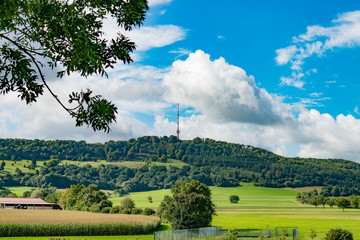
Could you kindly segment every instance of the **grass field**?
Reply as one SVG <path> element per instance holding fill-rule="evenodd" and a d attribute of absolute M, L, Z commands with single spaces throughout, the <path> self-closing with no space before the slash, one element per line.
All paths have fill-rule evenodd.
<path fill-rule="evenodd" d="M 317 239 L 321 239 L 329 229 L 340 227 L 351 231 L 354 235 L 354 239 L 360 239 L 360 210 L 348 210 L 344 212 L 340 209 L 336 208 L 313 208 L 309 207 L 298 208 L 294 208 L 272 208 L 240 210 L 234 211 L 235 210 L 226 211 L 222 210 L 218 211 L 218 215 L 214 219 L 212 223 L 215 226 L 220 226 L 227 229 L 233 228 L 246 229 L 266 229 L 267 225 L 272 229 L 276 227 L 298 227 L 300 234 L 299 240 L 305 239 L 309 239 L 309 231 L 314 228 L 318 235 Z"/>
<path fill-rule="evenodd" d="M 0 175 L 8 173 L 13 174 L 15 173 L 15 169 L 18 168 L 23 172 L 25 173 L 30 172 L 34 173 L 36 171 L 34 170 L 30 170 L 30 169 L 26 167 L 31 164 L 31 161 L 29 160 L 25 160 L 15 161 L 5 160 L 5 166 L 3 171 L 0 171 Z M 40 169 L 40 166 L 43 166 L 44 161 L 37 161 L 37 166 L 39 166 L 35 169 Z"/>
<path fill-rule="evenodd" d="M 295 198 L 296 192 L 283 189 L 270 188 L 250 186 L 241 186 L 239 187 L 231 187 L 227 188 L 217 187 L 210 187 L 212 194 L 212 199 L 218 209 L 235 209 L 262 206 L 260 207 L 269 206 L 275 207 L 284 206 L 295 206 L 296 204 Z M 166 190 L 158 190 L 154 191 L 130 193 L 130 194 L 123 197 L 110 197 L 110 199 L 115 205 L 119 205 L 121 200 L 125 197 L 131 197 L 135 202 L 136 206 L 141 208 L 150 207 L 157 208 L 165 195 L 172 195 L 169 189 Z M 240 199 L 239 203 L 235 204 L 229 202 L 229 196 L 234 194 L 238 195 Z M 154 203 L 150 203 L 147 199 L 148 195 L 152 197 Z"/>
<path fill-rule="evenodd" d="M 33 187 L 19 186 L 15 186 L 17 187 L 7 187 L 10 191 L 14 193 L 19 197 L 21 197 L 25 191 L 30 191 L 32 189 L 37 189 Z"/>
<path fill-rule="evenodd" d="M 320 193 L 323 187 L 324 186 L 313 186 L 311 187 L 307 187 L 291 188 L 286 188 L 284 189 L 296 192 L 301 192 L 299 193 L 305 192 L 309 192 L 316 189 L 318 192 L 319 193 Z"/>
<path fill-rule="evenodd" d="M 112 162 L 106 162 L 105 160 L 93 161 L 79 161 L 61 160 L 60 165 L 70 164 L 74 164 L 78 166 L 84 166 L 89 164 L 93 167 L 98 167 L 102 164 L 104 165 L 108 165 L 123 166 L 131 168 L 137 168 L 142 166 L 146 164 L 146 162 L 138 161 L 132 161 Z M 172 166 L 180 168 L 186 164 L 179 160 L 172 159 L 168 159 L 168 162 L 164 163 L 158 162 L 152 162 L 148 165 L 151 166 L 165 166 L 167 167 Z"/>
<path fill-rule="evenodd" d="M 212 193 L 212 197 L 217 209 L 217 215 L 213 218 L 212 226 L 220 226 L 224 229 L 238 228 L 241 229 L 266 229 L 268 225 L 272 230 L 276 227 L 299 227 L 300 235 L 299 240 L 309 239 L 309 232 L 313 227 L 319 236 L 315 239 L 322 239 L 327 231 L 336 227 L 341 227 L 353 232 L 355 239 L 360 239 L 360 210 L 349 209 L 344 212 L 336 207 L 332 208 L 326 207 L 326 208 L 303 205 L 299 205 L 295 200 L 296 192 L 294 189 L 281 189 L 258 187 L 247 185 L 239 187 L 224 188 L 218 187 L 210 187 Z M 123 197 L 131 197 L 135 202 L 138 207 L 157 207 L 165 194 L 170 195 L 170 190 L 156 190 L 158 191 L 140 192 L 132 193 Z M 228 197 L 234 193 L 240 197 L 239 203 L 235 204 L 230 203 Z M 310 191 L 319 187 L 298 188 L 300 192 Z M 122 198 L 110 198 L 115 204 L 119 204 Z M 147 202 L 147 196 L 152 196 L 153 203 Z"/>
<path fill-rule="evenodd" d="M 109 162 L 104 161 L 106 160 L 92 161 L 78 161 L 62 160 L 59 165 L 66 165 L 73 164 L 81 167 L 86 165 L 90 165 L 93 167 L 99 167 L 100 164 L 106 165 L 110 165 L 123 166 L 131 168 L 137 168 L 142 166 L 146 164 L 146 162 L 136 161 Z M 26 167 L 31 164 L 31 160 L 23 160 L 17 161 L 5 160 L 5 167 L 3 171 L 0 171 L 0 175 L 8 173 L 13 174 L 15 173 L 15 169 L 18 168 L 25 173 L 30 172 L 34 173 L 36 170 L 31 170 Z M 168 167 L 172 166 L 180 168 L 183 166 L 188 165 L 179 160 L 173 159 L 168 159 L 167 163 L 155 162 L 151 162 L 148 166 L 164 166 Z M 37 165 L 36 169 L 39 170 L 43 165 L 45 161 L 37 161 Z"/>

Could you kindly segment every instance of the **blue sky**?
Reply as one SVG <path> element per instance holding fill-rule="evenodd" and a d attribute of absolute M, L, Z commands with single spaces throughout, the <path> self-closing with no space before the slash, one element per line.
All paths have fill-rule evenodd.
<path fill-rule="evenodd" d="M 360 78 L 360 5 L 358 1 L 321 1 L 309 1 L 225 0 L 221 1 L 151 0 L 151 9 L 143 26 L 130 32 L 124 32 L 109 20 L 103 28 L 109 38 L 119 30 L 136 42 L 138 48 L 133 54 L 134 63 L 127 65 L 118 64 L 109 74 L 109 80 L 95 75 L 85 80 L 74 74 L 61 80 L 55 79 L 49 72 L 52 86 L 65 100 L 68 92 L 89 87 L 115 103 L 119 110 L 118 120 L 110 134 L 94 133 L 91 129 L 74 127 L 74 121 L 46 94 L 29 108 L 13 95 L 1 96 L 0 113 L 0 129 L 3 137 L 85 140 L 91 142 L 102 142 L 110 140 L 124 140 L 145 135 L 176 135 L 176 103 L 180 101 L 181 113 L 180 123 L 182 140 L 200 137 L 258 146 L 286 156 L 329 158 L 343 158 L 360 162 L 360 151 L 357 146 L 360 141 Z"/>

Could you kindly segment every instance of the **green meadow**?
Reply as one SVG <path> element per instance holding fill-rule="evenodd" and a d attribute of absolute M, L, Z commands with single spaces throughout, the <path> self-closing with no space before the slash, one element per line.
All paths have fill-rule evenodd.
<path fill-rule="evenodd" d="M 62 160 L 59 165 L 65 165 L 74 164 L 81 167 L 84 166 L 89 165 L 93 167 L 100 167 L 98 166 L 102 164 L 105 165 L 109 165 L 122 166 L 132 168 L 138 168 L 146 164 L 150 166 L 164 166 L 168 167 L 172 166 L 180 168 L 185 165 L 189 165 L 187 164 L 186 164 L 181 161 L 173 159 L 168 159 L 167 163 L 155 162 L 147 163 L 143 161 L 130 161 L 112 162 L 108 162 L 104 160 L 92 161 L 80 161 Z"/>
<path fill-rule="evenodd" d="M 4 160 L 5 164 L 4 171 L 1 171 L 1 174 L 7 174 L 5 173 L 15 174 L 16 167 L 17 168 L 21 170 L 21 171 L 25 173 L 30 172 L 34 173 L 35 171 L 36 170 L 31 170 L 26 166 L 29 166 L 31 164 L 31 160 L 20 160 L 14 161 L 8 160 Z M 37 168 L 35 169 L 40 169 L 41 166 L 43 166 L 44 161 L 37 161 Z"/>
<path fill-rule="evenodd" d="M 19 197 L 21 197 L 25 191 L 31 191 L 29 190 L 34 189 L 34 187 L 18 186 L 16 187 L 7 187 L 10 191 L 14 193 Z"/>
<path fill-rule="evenodd" d="M 149 166 L 163 166 L 168 167 L 172 166 L 180 168 L 183 166 L 188 165 L 179 160 L 173 159 L 168 159 L 166 163 L 156 162 L 147 163 L 142 161 L 132 161 L 112 162 L 108 162 L 104 160 L 92 161 L 79 161 L 63 160 L 58 164 L 63 165 L 68 165 L 73 164 L 82 167 L 88 165 L 92 167 L 98 167 L 102 164 L 105 165 L 109 165 L 122 166 L 132 168 L 138 168 L 146 164 Z M 31 164 L 31 160 L 20 160 L 14 161 L 8 160 L 4 160 L 5 164 L 4 171 L 1 171 L 1 174 L 8 174 L 6 173 L 15 174 L 16 167 L 24 173 L 30 172 L 34 173 L 36 169 L 40 171 L 40 167 L 43 167 L 45 161 L 37 161 L 35 170 L 31 170 L 27 167 Z"/>
<path fill-rule="evenodd" d="M 226 188 L 220 187 L 210 187 L 212 194 L 212 199 L 217 209 L 238 209 L 250 207 L 264 207 L 268 206 L 277 207 L 282 207 L 295 206 L 296 204 L 295 198 L 296 192 L 278 188 L 272 188 L 258 187 L 247 185 L 237 187 L 230 187 Z M 157 208 L 165 195 L 171 195 L 170 189 L 165 190 L 159 190 L 143 192 L 137 192 L 131 193 L 123 197 L 110 197 L 110 199 L 115 205 L 119 205 L 122 199 L 126 197 L 132 198 L 135 202 L 137 207 L 143 208 L 150 207 Z M 240 199 L 239 203 L 235 204 L 230 203 L 229 196 L 234 194 L 239 195 Z M 152 197 L 153 203 L 149 203 L 147 199 L 148 195 Z"/>
<path fill-rule="evenodd" d="M 222 229 L 236 228 L 241 229 L 265 229 L 268 227 L 273 230 L 277 227 L 298 227 L 300 234 L 299 240 L 310 239 L 309 234 L 310 230 L 314 228 L 318 235 L 316 239 L 320 240 L 324 237 L 326 232 L 332 228 L 340 227 L 351 231 L 354 235 L 354 239 L 360 239 L 360 210 L 354 209 L 346 209 L 345 212 L 336 207 L 332 208 L 328 207 L 315 207 L 307 205 L 300 205 L 295 201 L 296 189 L 285 189 L 258 187 L 244 184 L 243 186 L 226 188 L 218 187 L 210 187 L 213 199 L 217 209 L 217 215 L 213 218 L 212 226 L 221 226 Z M 170 190 L 161 190 L 142 192 L 135 192 L 123 197 L 110 197 L 110 199 L 115 205 L 119 205 L 121 200 L 125 197 L 130 197 L 136 202 L 136 207 L 143 208 L 147 207 L 154 208 L 158 207 L 164 195 L 171 195 Z M 105 240 L 122 239 L 153 239 L 153 234 L 148 235 L 126 236 L 107 237 L 103 236 L 65 237 L 71 240 L 96 240 L 101 239 Z M 233 194 L 240 196 L 240 201 L 235 204 L 230 203 L 228 197 Z M 31 188 L 21 187 L 10 188 L 10 190 L 20 193 Z M 27 237 L 15 239 L 40 240 L 50 239 L 47 237 Z M 149 203 L 147 196 L 152 196 L 153 202 Z M 2 240 L 16 240 L 13 238 L 0 238 Z M 162 225 L 163 230 L 167 230 L 168 226 Z M 311 190 L 314 188 L 306 188 L 306 190 Z"/>
<path fill-rule="evenodd" d="M 332 228 L 341 227 L 351 231 L 354 235 L 354 239 L 360 239 L 360 210 L 354 209 L 348 209 L 343 212 L 340 208 L 320 207 L 316 208 L 308 205 L 300 205 L 295 201 L 296 191 L 310 191 L 317 187 L 312 187 L 297 189 L 284 189 L 259 187 L 248 185 L 227 188 L 217 187 L 210 187 L 212 193 L 212 197 L 217 209 L 217 215 L 213 218 L 212 226 L 221 226 L 222 229 L 229 229 L 233 228 L 244 229 L 265 229 L 268 227 L 273 230 L 277 227 L 298 227 L 300 234 L 299 240 L 310 239 L 309 235 L 310 230 L 314 228 L 317 233 L 317 239 L 322 239 L 327 231 Z M 161 201 L 164 195 L 171 195 L 170 190 L 155 190 L 157 191 L 140 192 L 132 193 L 123 197 L 111 197 L 110 199 L 113 203 L 118 205 L 124 197 L 131 197 L 135 202 L 137 207 L 157 207 Z M 233 194 L 240 196 L 240 201 L 236 204 L 230 203 L 229 198 Z M 147 196 L 151 196 L 154 203 L 148 203 Z"/>

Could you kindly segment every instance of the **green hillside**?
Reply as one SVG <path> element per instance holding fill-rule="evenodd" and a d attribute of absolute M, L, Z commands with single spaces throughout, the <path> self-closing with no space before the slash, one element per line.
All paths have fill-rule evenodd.
<path fill-rule="evenodd" d="M 58 188 L 65 188 L 78 183 L 87 185 L 93 183 L 97 184 L 100 188 L 112 190 L 116 189 L 127 192 L 169 189 L 178 179 L 195 179 L 210 186 L 227 187 L 239 186 L 239 182 L 247 182 L 258 186 L 280 188 L 286 187 L 327 186 L 323 195 L 331 195 L 332 189 L 337 185 L 340 189 L 340 195 L 360 194 L 360 164 L 346 160 L 336 159 L 311 159 L 282 157 L 264 149 L 246 145 L 223 142 L 209 139 L 178 140 L 175 136 L 165 137 L 146 136 L 126 141 L 110 141 L 103 144 L 88 144 L 84 141 L 53 141 L 14 139 L 0 139 L 0 186 L 12 186 L 17 185 L 41 187 L 54 186 Z"/>

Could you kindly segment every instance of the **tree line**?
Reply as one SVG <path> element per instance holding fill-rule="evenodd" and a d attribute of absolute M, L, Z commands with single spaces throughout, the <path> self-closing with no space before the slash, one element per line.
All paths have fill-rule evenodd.
<path fill-rule="evenodd" d="M 359 209 L 360 207 L 360 196 L 358 195 L 352 195 L 349 197 L 335 197 L 323 195 L 323 191 L 321 191 L 319 195 L 318 190 L 314 190 L 309 192 L 297 193 L 296 197 L 297 201 L 301 203 L 302 204 L 308 204 L 313 205 L 316 207 L 320 206 L 325 207 L 326 205 L 330 207 L 337 206 L 340 208 L 344 209 L 349 208 Z"/>
<path fill-rule="evenodd" d="M 24 185 L 40 187 L 53 187 L 65 188 L 78 183 L 86 185 L 93 183 L 104 189 L 121 189 L 125 191 L 139 191 L 169 188 L 178 180 L 194 179 L 211 186 L 235 186 L 242 182 L 251 182 L 258 186 L 273 187 L 289 187 L 322 186 L 332 188 L 337 185 L 343 195 L 360 194 L 360 164 L 354 162 L 338 159 L 318 159 L 288 158 L 277 155 L 267 150 L 246 145 L 230 143 L 208 139 L 179 140 L 174 136 L 167 137 L 146 136 L 126 141 L 110 141 L 103 144 L 89 144 L 84 141 L 75 141 L 57 140 L 53 141 L 14 139 L 0 139 L 0 159 L 16 161 L 23 159 L 31 160 L 33 165 L 38 161 L 46 161 L 46 165 L 40 169 L 37 165 L 35 173 L 23 173 L 18 169 L 15 174 L 8 174 L 1 170 L 0 185 Z M 116 166 L 111 164 L 101 165 L 97 168 L 88 165 L 82 167 L 75 165 L 79 161 L 93 161 L 104 160 L 110 163 L 126 161 L 140 161 L 145 163 L 158 162 L 166 162 L 170 159 L 177 159 L 188 165 L 182 167 L 168 166 L 153 166 L 149 164 L 136 168 Z M 74 164 L 60 164 L 62 160 L 71 160 Z"/>

